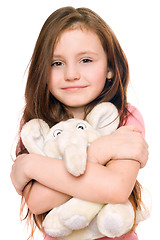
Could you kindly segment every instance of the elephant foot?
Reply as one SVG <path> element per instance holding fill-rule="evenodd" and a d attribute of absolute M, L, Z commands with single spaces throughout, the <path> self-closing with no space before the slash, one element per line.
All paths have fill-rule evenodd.
<path fill-rule="evenodd" d="M 109 204 L 104 206 L 100 212 L 97 217 L 97 223 L 99 231 L 106 236 L 111 238 L 118 237 L 119 237 L 126 233 L 130 231 L 134 223 L 134 210 L 131 203 L 129 201 L 123 204 Z"/>
<path fill-rule="evenodd" d="M 76 230 L 81 229 L 88 226 L 89 224 L 99 211 L 102 207 L 103 205 L 101 204 L 89 202 L 75 198 L 71 198 L 71 199 L 61 206 L 61 208 L 59 212 L 59 218 L 61 223 L 67 227 L 72 230 Z"/>
<path fill-rule="evenodd" d="M 100 227 L 99 228 L 100 232 L 109 237 L 113 236 L 117 236 L 117 233 L 120 232 L 123 225 L 123 222 L 121 218 L 118 214 L 114 213 L 115 214 L 109 214 L 101 219 Z"/>

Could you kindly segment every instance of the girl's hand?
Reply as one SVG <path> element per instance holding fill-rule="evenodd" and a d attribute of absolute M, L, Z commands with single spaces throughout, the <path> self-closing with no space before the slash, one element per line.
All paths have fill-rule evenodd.
<path fill-rule="evenodd" d="M 113 141 L 115 143 L 111 146 L 113 146 L 112 159 L 129 159 L 137 161 L 140 163 L 142 169 L 146 164 L 148 159 L 148 145 L 141 133 L 134 125 L 128 125 L 130 126 L 125 126 L 121 127 L 110 136 L 114 138 Z M 115 152 L 114 150 L 115 148 Z"/>
<path fill-rule="evenodd" d="M 113 134 L 101 137 L 94 141 L 88 149 L 88 161 L 95 162 L 97 162 L 103 165 L 105 165 L 108 161 L 113 160 L 132 160 L 140 162 L 141 168 L 145 166 L 147 162 L 148 158 L 148 145 L 140 132 L 135 126 L 131 125 L 129 126 L 125 126 L 121 127 L 114 132 Z"/>
<path fill-rule="evenodd" d="M 29 178 L 27 174 L 28 168 L 27 163 L 28 165 L 29 154 L 23 154 L 19 156 L 18 156 L 14 162 L 14 164 L 12 166 L 11 175 L 10 173 L 11 180 L 16 190 L 19 195 L 22 195 L 23 190 L 27 184 L 31 179 Z"/>

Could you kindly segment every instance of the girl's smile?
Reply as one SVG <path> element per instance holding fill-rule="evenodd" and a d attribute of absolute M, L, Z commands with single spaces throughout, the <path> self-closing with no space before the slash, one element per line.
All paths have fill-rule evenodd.
<path fill-rule="evenodd" d="M 70 107 L 73 114 L 80 108 L 81 110 L 84 109 L 85 105 L 97 98 L 102 91 L 104 87 L 107 77 L 112 73 L 107 71 L 107 56 L 103 48 L 100 40 L 98 36 L 92 31 L 84 29 L 76 28 L 77 29 L 68 30 L 62 33 L 55 47 L 53 55 L 52 67 L 50 80 L 48 84 L 50 91 L 54 97 L 67 106 Z"/>
<path fill-rule="evenodd" d="M 69 86 L 62 89 L 65 91 L 72 92 L 76 92 L 82 90 L 88 86 Z"/>

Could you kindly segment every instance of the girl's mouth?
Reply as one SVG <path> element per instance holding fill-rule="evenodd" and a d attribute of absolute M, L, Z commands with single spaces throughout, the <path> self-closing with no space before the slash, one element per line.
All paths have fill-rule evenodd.
<path fill-rule="evenodd" d="M 70 86 L 62 88 L 63 90 L 71 92 L 79 91 L 87 87 L 85 86 Z"/>

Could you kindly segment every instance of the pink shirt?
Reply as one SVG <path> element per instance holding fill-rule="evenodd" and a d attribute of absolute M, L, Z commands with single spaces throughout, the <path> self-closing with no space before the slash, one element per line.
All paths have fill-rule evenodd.
<path fill-rule="evenodd" d="M 134 232 L 132 233 L 123 235 L 123 236 L 116 238 L 118 237 L 114 238 L 111 238 L 105 237 L 97 239 L 98 240 L 138 240 L 137 234 Z M 57 240 L 59 239 L 55 238 L 45 235 L 44 238 L 44 240 Z"/>
<path fill-rule="evenodd" d="M 128 103 L 128 107 L 127 105 L 129 111 L 130 111 L 132 115 L 129 116 L 127 121 L 126 124 L 127 125 L 134 125 L 141 131 L 143 136 L 145 135 L 145 131 L 144 122 L 143 118 L 141 114 L 136 108 L 129 104 Z M 97 239 L 98 240 L 138 240 L 137 234 L 134 231 L 133 233 L 129 233 L 124 235 L 120 237 L 112 238 L 105 237 Z M 55 238 L 45 235 L 44 238 L 44 240 L 57 240 L 59 239 Z"/>
<path fill-rule="evenodd" d="M 134 125 L 141 131 L 143 136 L 145 136 L 145 127 L 143 118 L 141 114 L 137 109 L 138 108 L 133 107 L 132 105 L 128 104 L 127 107 L 130 112 L 132 115 L 129 116 L 127 121 L 126 125 Z"/>

